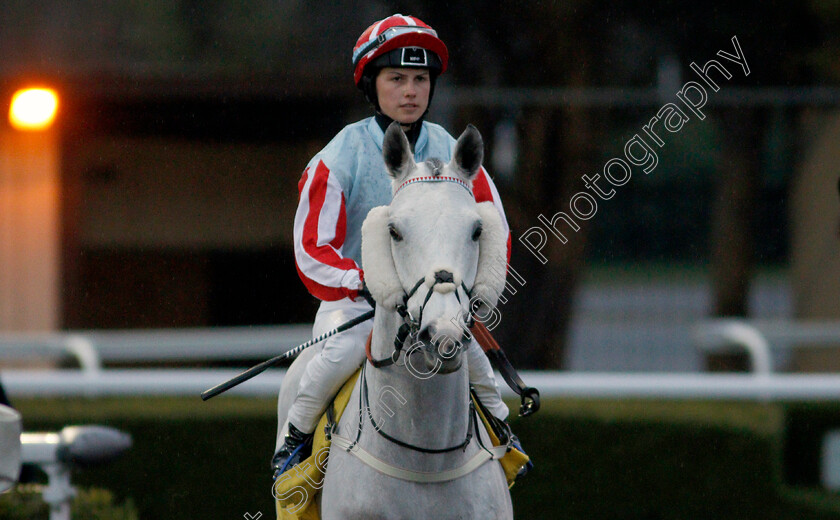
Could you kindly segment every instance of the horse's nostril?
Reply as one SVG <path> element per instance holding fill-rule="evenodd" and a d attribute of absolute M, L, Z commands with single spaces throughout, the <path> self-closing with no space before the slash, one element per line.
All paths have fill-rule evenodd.
<path fill-rule="evenodd" d="M 443 340 L 439 341 L 435 345 L 438 353 L 442 358 L 447 359 L 451 358 L 455 355 L 461 346 L 461 342 L 455 341 L 448 338 L 444 338 Z"/>
<path fill-rule="evenodd" d="M 418 340 L 425 343 L 429 343 L 430 342 L 432 338 L 431 333 L 428 327 L 427 327 L 420 330 L 417 337 Z"/>
<path fill-rule="evenodd" d="M 435 273 L 435 283 L 439 284 L 442 283 L 454 283 L 454 275 L 450 271 L 444 270 L 440 270 Z"/>

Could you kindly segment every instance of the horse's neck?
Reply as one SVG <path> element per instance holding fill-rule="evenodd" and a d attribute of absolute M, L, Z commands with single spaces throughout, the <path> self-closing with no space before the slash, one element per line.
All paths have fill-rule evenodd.
<path fill-rule="evenodd" d="M 456 445 L 464 441 L 468 425 L 469 409 L 469 378 L 465 354 L 461 369 L 446 375 L 437 374 L 425 376 L 426 369 L 419 364 L 420 353 L 416 355 L 414 374 L 404 365 L 405 355 L 400 359 L 399 364 L 380 369 L 368 366 L 366 370 L 370 410 L 384 432 L 405 442 L 429 448 L 443 448 Z M 373 356 L 377 359 L 390 356 L 393 351 L 393 341 L 401 321 L 397 314 L 389 315 L 380 309 L 375 319 L 371 349 Z M 404 353 L 410 348 L 410 344 L 405 344 Z"/>

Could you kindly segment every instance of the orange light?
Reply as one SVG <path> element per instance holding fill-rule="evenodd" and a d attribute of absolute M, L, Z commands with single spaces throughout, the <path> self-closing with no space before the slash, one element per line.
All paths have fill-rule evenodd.
<path fill-rule="evenodd" d="M 31 131 L 45 130 L 51 126 L 55 118 L 58 105 L 58 95 L 54 90 L 45 88 L 30 88 L 21 90 L 15 93 L 12 99 L 9 115 L 9 120 L 12 126 L 18 130 Z"/>

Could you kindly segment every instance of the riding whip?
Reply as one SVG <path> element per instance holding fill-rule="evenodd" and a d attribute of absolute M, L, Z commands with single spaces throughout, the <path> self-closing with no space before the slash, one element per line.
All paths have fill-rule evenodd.
<path fill-rule="evenodd" d="M 265 361 L 246 370 L 233 378 L 205 391 L 201 393 L 201 398 L 205 401 L 230 389 L 254 377 L 274 365 L 284 360 L 289 359 L 295 356 L 305 349 L 338 333 L 345 331 L 373 317 L 375 310 L 371 310 L 344 323 L 335 328 L 292 349 L 280 355 Z"/>

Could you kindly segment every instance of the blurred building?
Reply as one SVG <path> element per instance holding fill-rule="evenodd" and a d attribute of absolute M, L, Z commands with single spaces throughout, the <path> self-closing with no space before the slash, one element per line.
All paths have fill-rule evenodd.
<path fill-rule="evenodd" d="M 203 2 L 186 0 L 172 3 L 96 2 L 4 2 L 0 27 L 0 97 L 6 104 L 15 90 L 32 85 L 48 85 L 59 92 L 60 106 L 54 129 L 25 137 L 3 120 L 2 151 L 6 158 L 0 200 L 16 200 L 23 206 L 20 183 L 32 183 L 38 169 L 51 171 L 53 195 L 38 212 L 55 212 L 57 229 L 38 238 L 30 259 L 20 258 L 24 239 L 36 239 L 21 223 L 25 216 L 6 214 L 6 227 L 16 229 L 0 237 L 9 255 L 1 272 L 0 329 L 49 329 L 59 327 L 140 327 L 270 323 L 311 319 L 312 301 L 298 281 L 291 252 L 291 222 L 297 199 L 297 181 L 306 162 L 342 125 L 355 105 L 348 63 L 334 56 L 349 56 L 348 45 L 372 15 L 368 9 L 353 10 L 354 17 L 337 17 L 301 2 Z M 53 158 L 47 166 L 21 163 L 24 154 Z"/>

